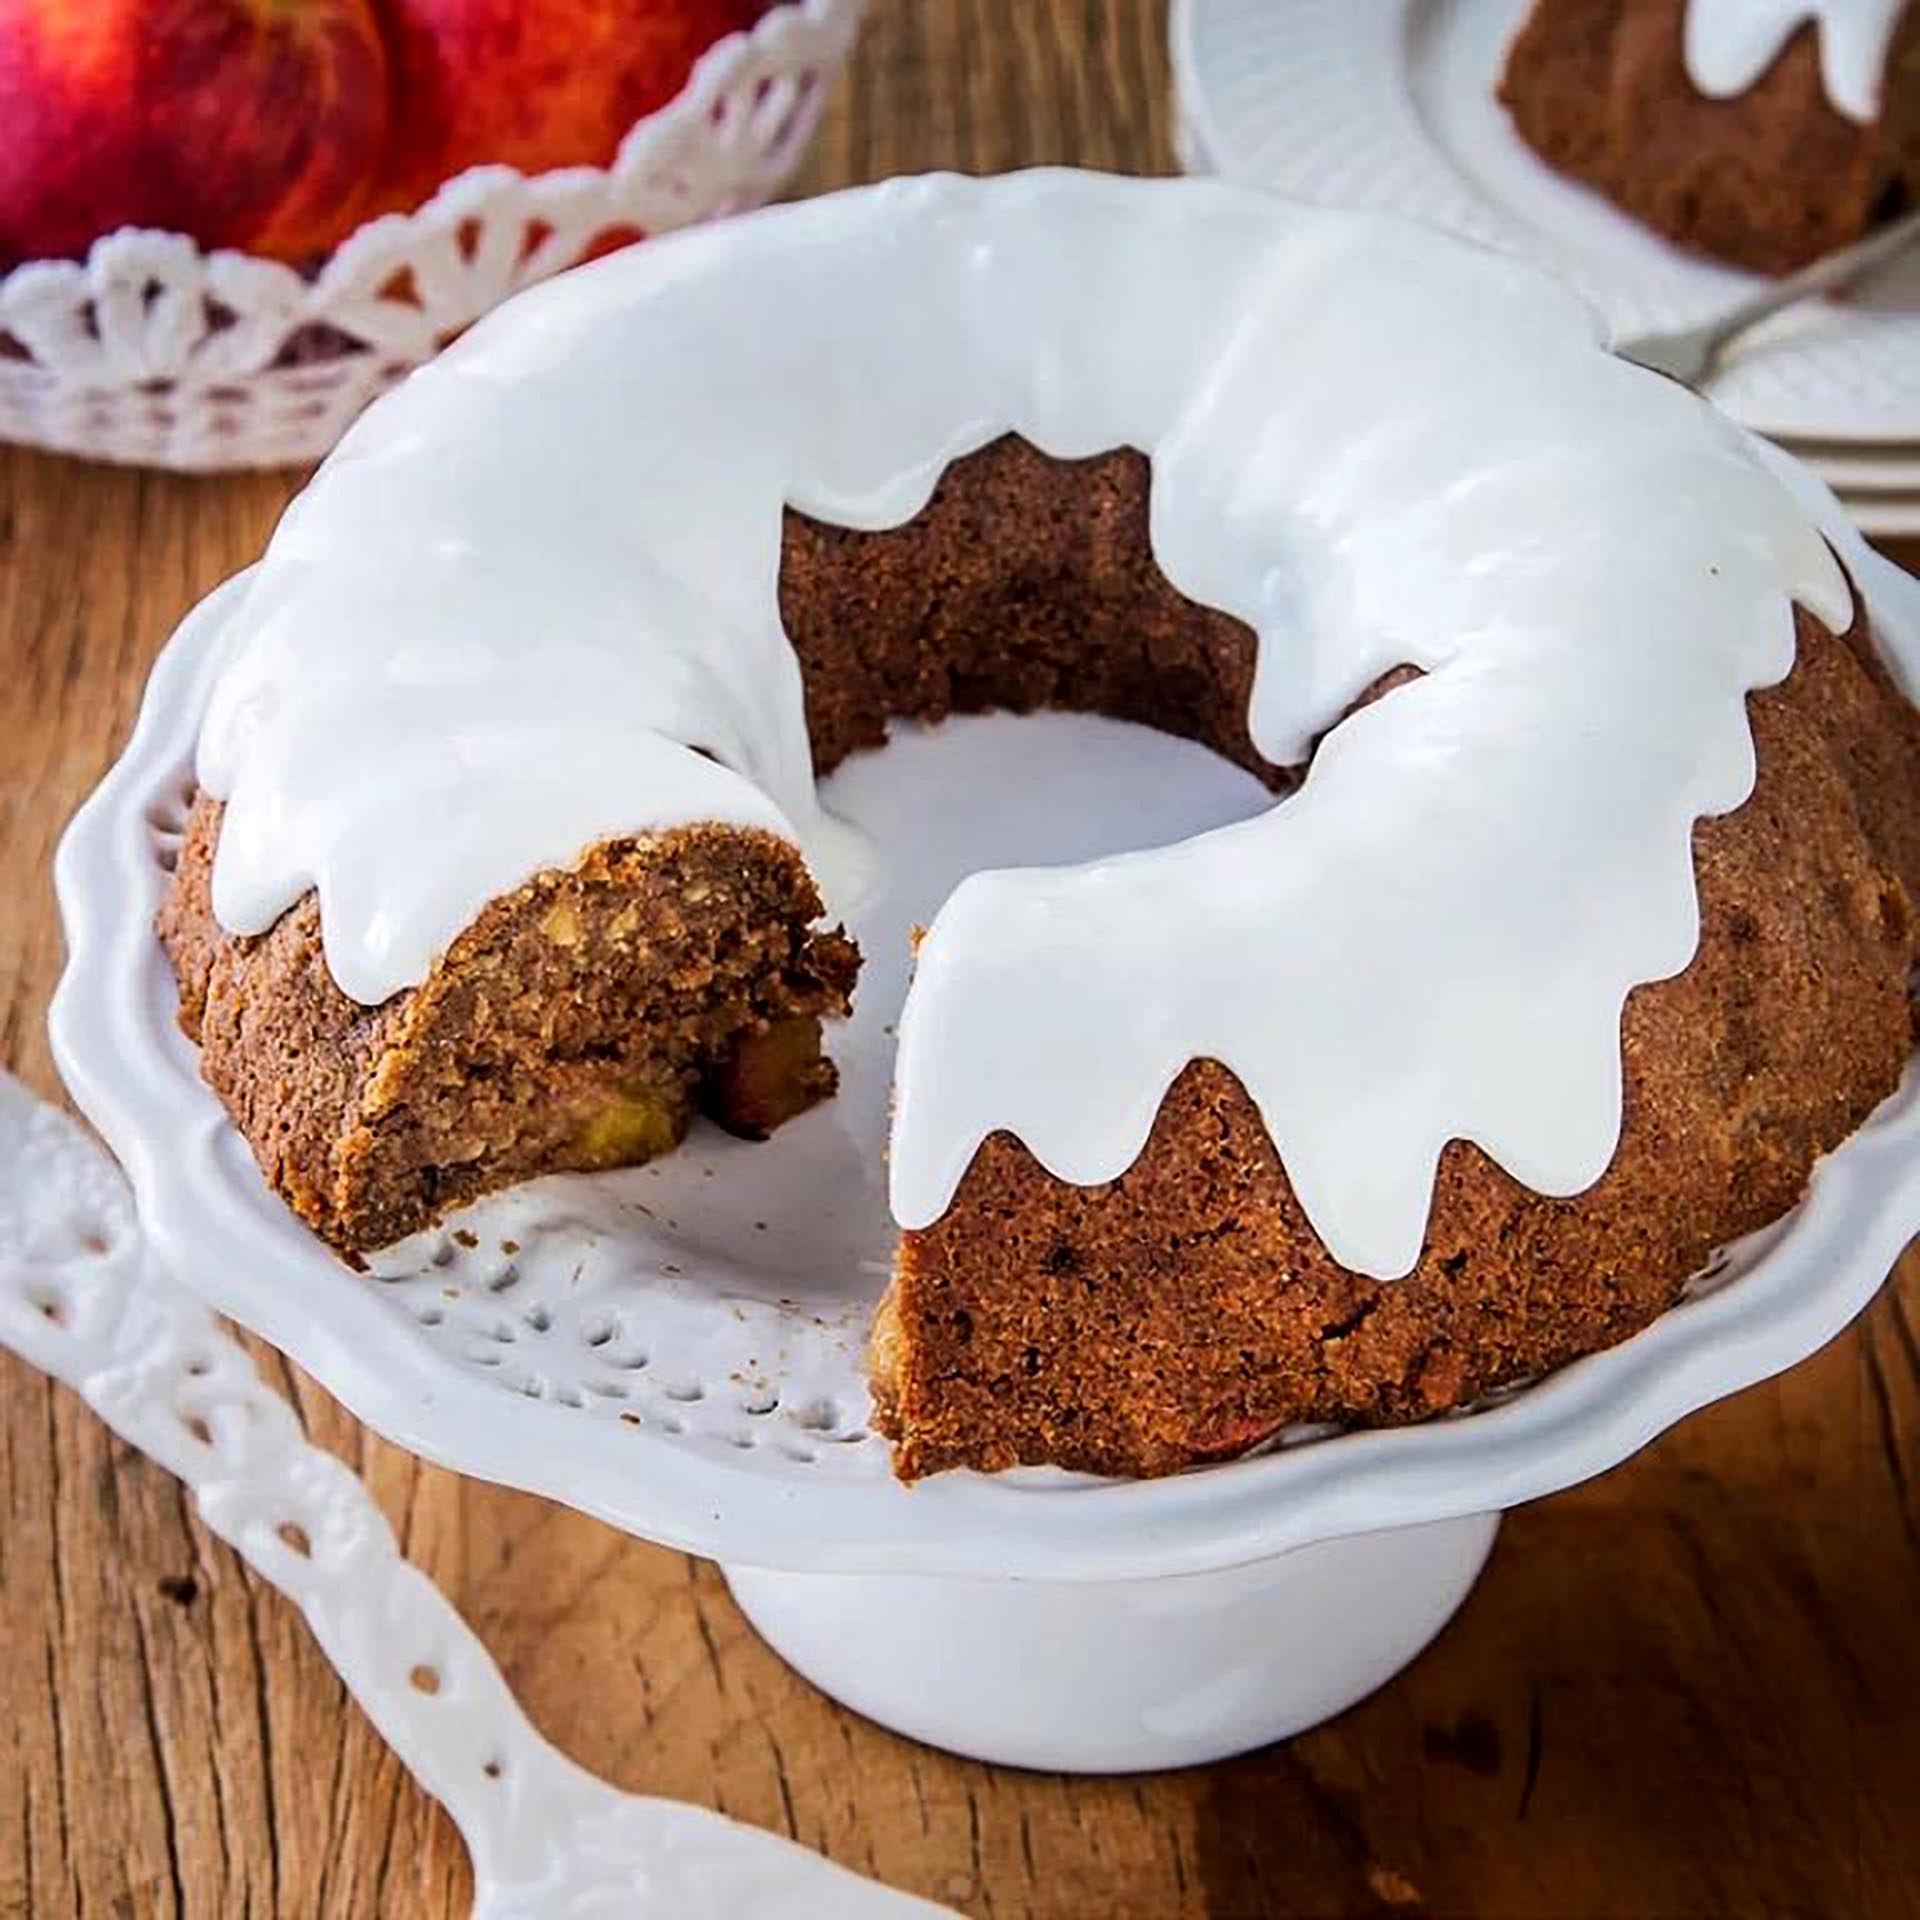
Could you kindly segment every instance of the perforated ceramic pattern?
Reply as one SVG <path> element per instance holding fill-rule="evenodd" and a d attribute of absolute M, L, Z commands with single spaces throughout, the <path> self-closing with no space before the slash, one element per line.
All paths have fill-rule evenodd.
<path fill-rule="evenodd" d="M 853 1307 L 832 1318 L 740 1293 L 716 1303 L 709 1282 L 691 1279 L 672 1262 L 645 1266 L 627 1232 L 646 1187 L 643 1169 L 594 1181 L 554 1180 L 488 1208 L 469 1210 L 453 1230 L 421 1237 L 374 1258 L 367 1283 L 452 1363 L 480 1373 L 504 1391 L 566 1407 L 585 1418 L 643 1430 L 689 1447 L 761 1453 L 772 1471 L 885 1474 L 885 1447 L 871 1432 L 861 1361 L 867 1311 Z"/>
<path fill-rule="evenodd" d="M 793 0 L 710 48 L 677 98 L 633 126 L 612 165 L 525 176 L 506 166 L 479 166 L 448 183 L 420 210 L 377 218 L 352 235 L 313 273 L 231 251 L 204 252 L 185 235 L 129 229 L 102 237 L 83 261 L 29 261 L 0 278 L 0 437 L 97 458 L 197 470 L 303 464 L 320 458 L 373 398 L 504 298 L 620 239 L 669 230 L 764 203 L 792 174 L 857 31 L 861 0 Z"/>

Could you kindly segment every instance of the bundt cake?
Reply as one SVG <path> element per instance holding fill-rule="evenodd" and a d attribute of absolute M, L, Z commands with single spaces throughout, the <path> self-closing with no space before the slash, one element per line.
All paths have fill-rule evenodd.
<path fill-rule="evenodd" d="M 1555 168 L 1596 189 L 1678 245 L 1764 273 L 1783 274 L 1862 235 L 1871 225 L 1920 199 L 1920 5 L 1914 0 L 1534 0 L 1507 57 L 1498 92 L 1521 136 Z"/>
<path fill-rule="evenodd" d="M 873 1395 L 901 1475 L 1028 1462 L 1152 1474 L 1241 1451 L 1293 1422 L 1417 1419 L 1631 1334 L 1668 1306 L 1718 1245 L 1790 1209 L 1815 1162 L 1895 1087 L 1907 1059 L 1920 866 L 1920 723 L 1876 656 L 1867 616 L 1826 541 L 1738 432 L 1683 389 L 1610 357 L 1580 303 L 1530 270 L 1419 229 L 1195 183 L 1045 173 L 893 182 L 650 244 L 522 296 L 367 414 L 293 507 L 228 611 L 198 754 L 199 795 L 160 923 L 205 1072 L 287 1202 L 350 1258 L 531 1173 L 637 1160 L 670 1147 L 697 1106 L 760 1133 L 832 1089 L 819 1023 L 847 1008 L 858 956 L 823 914 L 842 840 L 813 783 L 901 716 L 1077 707 L 1193 737 L 1266 781 L 1274 807 L 1211 834 L 1074 868 L 974 873 L 922 935 L 899 1034 L 889 1174 L 900 1252 L 872 1334 Z"/>

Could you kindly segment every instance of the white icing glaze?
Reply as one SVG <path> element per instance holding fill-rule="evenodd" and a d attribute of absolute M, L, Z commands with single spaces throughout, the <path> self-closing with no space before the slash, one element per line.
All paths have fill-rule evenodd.
<path fill-rule="evenodd" d="M 1808 21 L 1818 23 L 1823 88 L 1836 111 L 1863 125 L 1876 120 L 1894 27 L 1910 0 L 1687 0 L 1684 41 L 1686 68 L 1696 90 L 1711 98 L 1731 98 L 1746 92 L 1771 66 L 1796 31 Z"/>
<path fill-rule="evenodd" d="M 334 977 L 363 1002 L 412 983 L 486 900 L 612 833 L 693 818 L 744 820 L 816 835 L 799 674 L 776 607 L 781 502 L 863 529 L 910 519 L 949 460 L 1010 430 L 1065 458 L 1130 444 L 1150 454 L 1155 557 L 1179 590 L 1248 621 L 1259 637 L 1250 731 L 1270 759 L 1295 760 L 1378 674 L 1409 661 L 1427 674 L 1337 726 L 1299 793 L 1260 817 L 1178 845 L 1066 870 L 977 873 L 954 892 L 924 942 L 900 1034 L 890 1191 L 903 1225 L 936 1219 L 983 1136 L 1006 1127 L 1065 1179 L 1111 1179 L 1135 1158 L 1170 1079 L 1193 1057 L 1224 1059 L 1257 1100 L 1308 1215 L 1337 1259 L 1384 1278 L 1417 1258 L 1440 1147 L 1465 1136 L 1541 1192 L 1574 1193 L 1604 1171 L 1619 1134 L 1619 1013 L 1631 987 L 1682 969 L 1697 942 L 1691 824 L 1746 798 L 1754 769 L 1743 695 L 1790 669 L 1795 599 L 1837 627 L 1850 613 L 1846 581 L 1819 534 L 1728 426 L 1684 390 L 1604 354 L 1586 308 L 1532 270 L 1401 223 L 1307 208 L 1210 184 L 1043 172 L 990 181 L 902 180 L 650 244 L 522 296 L 369 413 L 289 514 L 234 615 L 230 657 L 201 738 L 200 779 L 228 804 L 213 898 L 228 928 L 255 931 L 316 885 Z"/>

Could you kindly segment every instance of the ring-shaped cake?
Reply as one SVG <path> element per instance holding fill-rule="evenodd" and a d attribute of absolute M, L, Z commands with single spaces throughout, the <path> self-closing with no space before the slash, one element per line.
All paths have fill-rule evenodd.
<path fill-rule="evenodd" d="M 278 1188 L 333 1245 L 355 1255 L 531 1172 L 619 1164 L 671 1146 L 696 1104 L 760 1132 L 832 1087 L 817 1023 L 846 1004 L 857 958 L 820 912 L 859 860 L 815 802 L 814 779 L 898 718 L 984 707 L 1080 706 L 1185 732 L 1252 768 L 1281 796 L 1255 819 L 1080 868 L 974 874 L 923 937 L 899 1039 L 890 1181 L 903 1246 L 875 1339 L 877 1401 L 903 1473 L 1030 1460 L 1148 1473 L 1241 1450 L 1290 1422 L 1417 1418 L 1631 1333 L 1671 1302 L 1714 1247 L 1787 1211 L 1814 1163 L 1892 1090 L 1906 1057 L 1919 857 L 1920 737 L 1825 539 L 1736 433 L 1693 396 L 1610 357 L 1580 303 L 1531 271 L 1418 230 L 1195 183 L 1044 174 L 895 182 L 652 244 L 521 297 L 365 416 L 221 611 L 225 659 L 200 742 L 200 794 L 162 924 L 207 1072 Z"/>

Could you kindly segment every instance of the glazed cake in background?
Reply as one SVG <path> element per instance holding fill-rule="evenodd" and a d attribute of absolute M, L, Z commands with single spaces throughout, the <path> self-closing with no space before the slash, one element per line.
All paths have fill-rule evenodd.
<path fill-rule="evenodd" d="M 1521 136 L 1556 169 L 1596 189 L 1677 245 L 1761 272 L 1781 275 L 1861 236 L 1873 225 L 1920 200 L 1920 5 L 1913 0 L 1534 0 L 1500 78 L 1499 95 Z"/>
<path fill-rule="evenodd" d="M 1085 867 L 973 874 L 926 931 L 900 1029 L 890 1174 L 900 1251 L 872 1339 L 875 1408 L 902 1475 L 1030 1462 L 1152 1474 L 1234 1454 L 1297 1422 L 1415 1420 L 1631 1335 L 1670 1304 L 1715 1248 L 1790 1209 L 1812 1166 L 1894 1089 L 1907 1059 L 1920 875 L 1920 723 L 1877 659 L 1868 620 L 1824 540 L 1736 432 L 1679 388 L 1610 359 L 1578 303 L 1528 270 L 1395 223 L 1297 208 L 1210 184 L 1045 175 L 895 183 L 637 251 L 515 303 L 373 412 L 290 515 L 246 592 L 200 744 L 201 794 L 161 921 L 206 1073 L 287 1201 L 351 1257 L 531 1173 L 624 1163 L 670 1147 L 696 1106 L 763 1133 L 832 1087 L 818 1023 L 845 1009 L 858 963 L 811 872 L 834 847 L 812 783 L 899 718 L 1049 707 L 1096 711 L 1200 740 L 1285 798 L 1235 827 Z"/>

